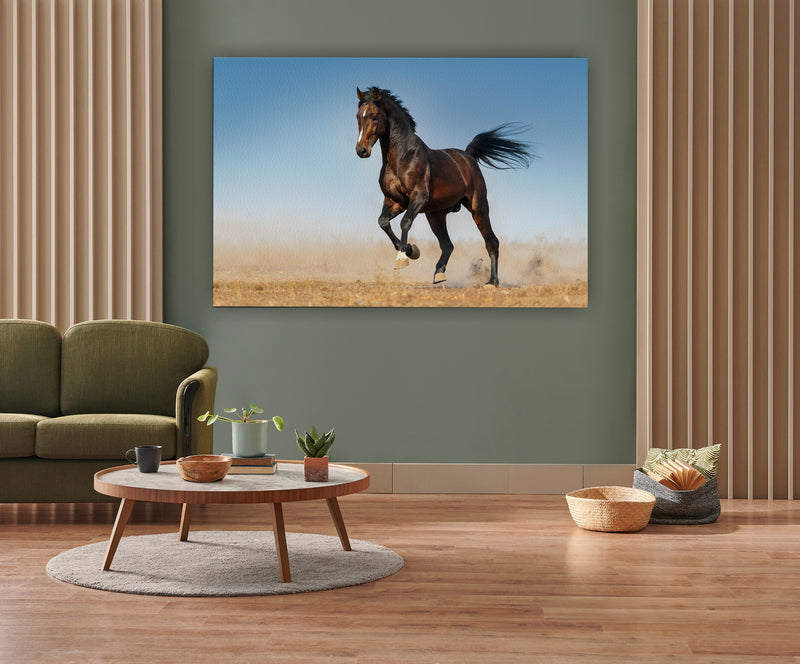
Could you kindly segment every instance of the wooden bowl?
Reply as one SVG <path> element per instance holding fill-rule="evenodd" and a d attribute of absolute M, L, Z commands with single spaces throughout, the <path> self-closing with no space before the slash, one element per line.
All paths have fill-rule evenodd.
<path fill-rule="evenodd" d="M 179 474 L 185 481 L 204 483 L 218 481 L 224 478 L 227 474 L 231 466 L 231 457 L 222 455 L 193 455 L 179 458 L 176 462 Z"/>

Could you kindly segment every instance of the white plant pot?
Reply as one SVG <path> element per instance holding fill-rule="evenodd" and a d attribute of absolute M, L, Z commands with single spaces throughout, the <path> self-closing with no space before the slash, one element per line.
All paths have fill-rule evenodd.
<path fill-rule="evenodd" d="M 267 452 L 267 436 L 268 422 L 260 423 L 249 423 L 231 423 L 232 427 L 232 451 L 235 456 L 246 457 L 255 457 L 264 456 Z"/>

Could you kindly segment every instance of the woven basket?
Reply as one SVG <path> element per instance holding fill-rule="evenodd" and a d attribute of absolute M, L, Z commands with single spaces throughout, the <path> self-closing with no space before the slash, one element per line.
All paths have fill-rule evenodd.
<path fill-rule="evenodd" d="M 688 525 L 714 523 L 720 515 L 721 507 L 716 477 L 711 478 L 696 490 L 682 491 L 672 490 L 660 484 L 647 475 L 640 469 L 635 469 L 633 487 L 646 491 L 654 495 L 656 501 L 649 523 L 661 524 Z"/>
<path fill-rule="evenodd" d="M 609 532 L 631 532 L 641 530 L 648 524 L 655 502 L 655 496 L 645 491 L 628 487 L 610 486 L 601 486 L 581 489 L 568 493 L 566 497 L 571 516 L 578 526 L 587 530 Z"/>

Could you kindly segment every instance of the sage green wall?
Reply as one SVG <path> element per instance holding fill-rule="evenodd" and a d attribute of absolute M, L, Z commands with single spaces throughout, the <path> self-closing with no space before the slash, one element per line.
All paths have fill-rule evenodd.
<path fill-rule="evenodd" d="M 286 418 L 287 432 L 270 434 L 270 445 L 280 456 L 299 458 L 291 429 L 336 426 L 338 435 L 332 458 L 373 462 L 627 463 L 635 462 L 636 1 L 626 0 L 164 0 L 164 238 L 165 320 L 203 333 L 212 349 L 211 362 L 220 368 L 217 407 L 256 403 Z M 581 310 L 502 310 L 212 308 L 212 57 L 217 56 L 530 56 L 589 57 L 589 308 Z M 216 424 L 215 448 L 230 447 L 229 426 Z M 292 104 L 320 102 L 309 88 L 307 98 L 286 100 Z"/>

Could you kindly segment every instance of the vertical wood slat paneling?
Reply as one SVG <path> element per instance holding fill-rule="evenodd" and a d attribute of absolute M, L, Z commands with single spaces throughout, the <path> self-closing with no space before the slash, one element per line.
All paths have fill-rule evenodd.
<path fill-rule="evenodd" d="M 688 0 L 688 10 L 686 88 L 687 103 L 686 124 L 687 157 L 684 164 L 686 185 L 686 252 L 687 256 L 686 267 L 686 292 L 691 294 L 693 286 L 693 256 L 694 252 L 693 235 L 694 220 L 693 215 L 694 149 L 693 114 L 694 96 L 694 0 Z M 693 447 L 693 397 L 692 380 L 693 364 L 692 341 L 693 314 L 691 304 L 687 299 L 686 316 L 686 394 L 685 415 L 686 447 Z"/>
<path fill-rule="evenodd" d="M 753 385 L 754 369 L 753 365 L 754 345 L 754 322 L 753 318 L 754 306 L 754 208 L 754 113 L 755 106 L 754 85 L 754 51 L 755 31 L 754 21 L 755 9 L 754 0 L 748 0 L 748 41 L 747 45 L 748 63 L 748 76 L 747 97 L 748 101 L 747 124 L 747 227 L 747 379 L 747 498 L 752 500 L 754 482 L 753 471 L 754 449 L 754 400 Z"/>
<path fill-rule="evenodd" d="M 674 264 L 674 149 L 674 10 L 674 3 L 670 2 L 668 6 L 667 41 L 667 68 L 668 82 L 666 103 L 667 107 L 667 148 L 666 179 L 667 203 L 665 220 L 667 237 L 666 264 L 670 266 Z M 674 394 L 675 390 L 674 377 L 674 336 L 672 323 L 674 312 L 674 273 L 671 268 L 666 275 L 666 319 L 669 323 L 666 333 L 666 392 L 667 436 L 669 440 L 674 440 Z"/>
<path fill-rule="evenodd" d="M 714 254 L 715 243 L 713 222 L 715 214 L 713 190 L 714 176 L 714 154 L 715 138 L 714 125 L 715 99 L 714 95 L 715 83 L 714 77 L 715 69 L 715 21 L 714 2 L 708 2 L 708 42 L 707 60 L 708 110 L 706 130 L 707 134 L 707 161 L 706 165 L 707 199 L 706 219 L 707 231 L 707 255 L 706 259 L 707 269 L 706 276 L 708 321 L 706 343 L 706 440 L 713 440 L 714 410 L 713 405 L 715 396 L 714 385 L 714 319 L 713 315 L 715 303 L 714 294 L 715 261 Z"/>
<path fill-rule="evenodd" d="M 144 192 L 143 196 L 144 204 L 145 249 L 144 272 L 146 284 L 144 295 L 143 309 L 147 317 L 152 316 L 152 295 L 151 291 L 152 283 L 152 220 L 151 216 L 152 194 L 151 188 L 152 169 L 149 165 L 151 160 L 152 141 L 151 136 L 151 97 L 149 90 L 152 84 L 150 62 L 150 52 L 151 48 L 150 31 L 146 30 L 144 34 L 143 69 L 144 83 L 144 161 L 145 165 Z M 150 6 L 145 4 L 144 13 L 144 25 L 150 25 Z"/>
<path fill-rule="evenodd" d="M 162 294 L 161 238 L 162 174 L 161 105 L 161 0 L 0 0 L 0 72 L 4 78 L 0 87 L 0 281 L 0 318 L 32 317 L 50 322 L 62 330 L 81 320 L 120 317 L 161 321 Z"/>
<path fill-rule="evenodd" d="M 772 269 L 768 269 L 767 322 L 767 477 L 774 477 L 774 368 L 774 277 Z M 769 0 L 768 83 L 769 87 L 768 100 L 768 183 L 774 182 L 775 102 L 775 90 L 774 86 L 775 68 L 774 54 L 775 44 L 775 0 Z M 768 192 L 768 266 L 774 266 L 774 245 L 775 239 L 774 216 L 774 187 L 770 186 Z M 774 499 L 774 482 L 770 481 L 767 486 L 769 499 Z"/>
<path fill-rule="evenodd" d="M 50 3 L 49 10 L 49 53 L 50 75 L 49 97 L 48 102 L 50 120 L 49 129 L 50 150 L 49 154 L 50 176 L 50 198 L 49 203 L 50 231 L 48 240 L 50 277 L 49 284 L 50 304 L 48 321 L 54 324 L 59 320 L 56 295 L 58 280 L 58 263 L 56 247 L 56 243 L 58 224 L 57 203 L 57 115 L 54 101 L 57 97 L 56 40 L 56 20 L 55 3 Z"/>
<path fill-rule="evenodd" d="M 719 484 L 725 497 L 794 498 L 797 490 L 794 444 L 796 400 L 795 372 L 796 254 L 795 166 L 796 13 L 793 0 L 639 0 L 638 227 L 637 459 L 641 463 L 649 447 L 700 447 L 718 442 L 724 444 Z M 653 80 L 660 73 L 666 73 L 666 94 Z"/>
<path fill-rule="evenodd" d="M 114 155 L 114 130 L 113 59 L 114 45 L 113 12 L 110 6 L 106 13 L 106 23 L 105 27 L 106 35 L 105 53 L 106 75 L 106 151 L 106 168 L 107 178 L 106 199 L 107 203 L 106 214 L 106 219 L 113 220 L 107 224 L 106 265 L 106 310 L 110 318 L 114 318 L 115 286 L 114 256 L 115 252 L 114 203 L 114 180 L 117 170 Z"/>
<path fill-rule="evenodd" d="M 734 377 L 733 298 L 733 263 L 734 249 L 733 230 L 734 208 L 734 81 L 734 8 L 729 4 L 728 9 L 728 57 L 727 68 L 728 102 L 727 110 L 728 130 L 727 161 L 721 166 L 727 169 L 727 203 L 728 207 L 726 236 L 727 240 L 727 272 L 726 276 L 727 292 L 726 324 L 727 328 L 726 363 L 726 397 L 725 408 L 727 425 L 726 432 L 727 436 L 726 491 L 729 497 L 733 495 L 731 489 L 734 476 L 734 467 L 733 463 L 735 448 L 738 438 L 734 425 L 734 392 L 733 387 Z M 714 442 L 715 438 L 708 441 Z"/>
<path fill-rule="evenodd" d="M 794 262 L 794 248 L 795 236 L 793 223 L 789 223 L 787 247 L 788 257 L 787 336 L 789 340 L 787 351 L 787 377 L 786 386 L 788 407 L 787 420 L 787 492 L 790 499 L 794 496 L 794 349 L 792 341 L 794 337 L 794 281 L 795 277 Z M 794 154 L 795 134 L 794 111 L 794 89 L 790 88 L 788 96 L 788 178 L 788 216 L 790 220 L 794 218 Z M 795 4 L 789 3 L 789 44 L 788 81 L 794 81 L 795 25 Z"/>
<path fill-rule="evenodd" d="M 76 236 L 76 171 L 78 166 L 75 155 L 75 115 L 75 11 L 74 0 L 68 0 L 67 6 L 68 18 L 67 23 L 68 47 L 68 97 L 67 101 L 68 125 L 67 129 L 69 149 L 68 161 L 66 165 L 69 176 L 68 187 L 68 227 L 69 249 L 68 267 L 69 289 L 69 314 L 68 321 L 70 326 L 78 321 L 76 283 L 77 285 Z"/>
<path fill-rule="evenodd" d="M 132 132 L 133 116 L 133 88 L 132 19 L 131 15 L 132 7 L 131 0 L 125 0 L 125 130 L 125 148 L 126 160 L 125 167 L 126 197 L 125 215 L 126 243 L 125 265 L 126 265 L 125 318 L 132 318 L 134 294 L 133 289 L 133 244 L 134 240 L 133 227 L 133 137 Z"/>
<path fill-rule="evenodd" d="M 89 1 L 86 15 L 87 35 L 86 39 L 87 63 L 86 106 L 87 112 L 86 135 L 86 144 L 87 163 L 86 167 L 87 187 L 89 194 L 86 201 L 88 230 L 87 237 L 87 250 L 88 264 L 87 287 L 88 298 L 86 315 L 88 319 L 95 319 L 95 302 L 96 296 L 95 273 L 96 269 L 95 252 L 95 232 L 94 193 L 97 185 L 95 180 L 94 147 L 95 142 L 94 131 L 94 12 L 93 3 Z"/>
<path fill-rule="evenodd" d="M 29 177 L 31 190 L 30 201 L 31 201 L 30 218 L 32 245 L 30 256 L 28 279 L 30 283 L 31 298 L 30 309 L 32 318 L 36 318 L 38 314 L 38 262 L 37 239 L 39 235 L 38 228 L 38 193 L 37 164 L 38 140 L 37 142 L 38 108 L 37 87 L 38 83 L 37 64 L 37 22 L 36 5 L 34 2 L 31 7 L 31 21 L 29 41 L 29 50 L 31 62 L 30 74 L 31 78 L 31 94 L 30 98 L 31 120 L 31 134 L 30 167 Z"/>
<path fill-rule="evenodd" d="M 20 25 L 19 5 L 15 2 L 13 6 L 12 21 L 13 36 L 12 41 L 12 138 L 12 195 L 13 199 L 12 218 L 13 229 L 12 236 L 13 240 L 12 247 L 13 255 L 12 292 L 13 302 L 11 311 L 13 317 L 20 317 L 20 247 L 19 241 L 20 231 L 20 203 L 19 199 L 20 177 L 20 136 L 19 117 L 20 95 L 20 77 L 19 73 L 20 65 L 19 57 Z"/>

